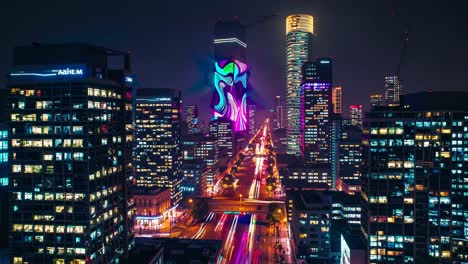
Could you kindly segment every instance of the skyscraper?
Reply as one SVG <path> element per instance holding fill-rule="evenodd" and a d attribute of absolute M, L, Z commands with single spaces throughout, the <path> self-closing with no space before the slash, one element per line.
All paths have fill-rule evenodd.
<path fill-rule="evenodd" d="M 10 168 L 12 200 L 11 209 L 11 249 L 12 263 L 116 263 L 124 256 L 133 243 L 133 211 L 128 194 L 128 184 L 132 176 L 131 152 L 132 136 L 132 78 L 128 53 L 85 44 L 37 45 L 15 48 L 13 58 L 14 64 L 8 80 L 11 130 Z M 117 69 L 109 69 L 108 64 L 109 56 L 119 56 L 124 63 Z"/>
<path fill-rule="evenodd" d="M 339 142 L 339 149 L 338 153 L 339 157 L 339 180 L 337 180 L 337 189 L 345 192 L 349 194 L 353 194 L 361 191 L 361 179 L 363 167 L 362 164 L 362 133 L 359 127 L 352 125 L 343 125 Z"/>
<path fill-rule="evenodd" d="M 286 45 L 287 87 L 286 92 L 287 128 L 288 146 L 287 150 L 289 154 L 301 155 L 300 148 L 300 119 L 301 103 L 300 99 L 301 73 L 303 63 L 310 60 L 312 56 L 313 20 L 313 16 L 300 14 L 301 15 L 291 15 L 286 18 L 286 37 L 287 41 Z"/>
<path fill-rule="evenodd" d="M 358 105 L 356 104 L 354 105 L 350 105 L 349 107 L 351 120 L 351 124 L 360 128 L 362 128 L 363 119 L 362 109 L 362 105 Z"/>
<path fill-rule="evenodd" d="M 466 197 L 468 176 L 466 167 L 468 163 L 468 143 L 466 139 L 468 128 L 468 92 L 436 92 L 405 95 L 401 97 L 400 106 L 394 107 L 377 107 L 369 114 L 364 135 L 368 173 L 363 175 L 362 195 L 365 202 L 363 209 L 362 225 L 369 251 L 370 263 L 413 263 L 422 260 L 429 262 L 430 256 L 436 263 L 466 263 L 466 245 L 461 241 L 466 241 L 467 211 Z"/>
<path fill-rule="evenodd" d="M 195 134 L 199 132 L 198 127 L 199 118 L 198 107 L 197 105 L 188 105 L 186 108 L 186 122 L 188 126 L 188 133 L 191 134 Z"/>
<path fill-rule="evenodd" d="M 255 124 L 255 116 L 256 106 L 252 104 L 249 104 L 248 107 L 249 125 L 249 135 L 254 135 L 256 131 Z"/>
<path fill-rule="evenodd" d="M 283 102 L 281 96 L 277 96 L 275 97 L 274 106 L 275 115 L 273 127 L 277 129 L 282 128 L 284 128 L 284 111 Z"/>
<path fill-rule="evenodd" d="M 339 87 L 334 87 L 332 90 L 332 96 L 333 112 L 336 114 L 342 114 L 342 87 L 337 86 Z"/>
<path fill-rule="evenodd" d="M 218 142 L 218 155 L 226 155 L 230 158 L 233 157 L 234 149 L 234 138 L 232 126 L 232 121 L 228 119 L 223 119 L 219 119 L 210 121 L 209 128 L 209 137 L 216 139 Z"/>
<path fill-rule="evenodd" d="M 399 102 L 400 95 L 404 94 L 403 93 L 403 86 L 398 76 L 394 75 L 392 76 L 386 76 L 385 79 L 385 100 L 387 105 L 397 105 Z"/>
<path fill-rule="evenodd" d="M 180 170 L 181 162 L 180 137 L 180 120 L 181 98 L 180 92 L 172 89 L 140 89 L 137 91 L 136 106 L 136 134 L 135 154 L 136 177 L 137 185 L 143 187 L 159 187 L 171 189 L 171 199 L 174 206 L 182 199 L 180 187 L 181 181 L 181 174 Z"/>
<path fill-rule="evenodd" d="M 301 136 L 301 151 L 306 161 L 317 163 L 322 162 L 327 163 L 331 162 L 331 129 L 332 101 L 331 103 L 332 95 L 331 87 L 332 83 L 332 63 L 330 59 L 325 58 L 312 62 L 306 62 L 303 66 L 303 81 L 300 94 L 301 98 L 300 126 Z"/>
<path fill-rule="evenodd" d="M 211 194 L 214 189 L 215 181 L 219 171 L 218 168 L 218 150 L 219 142 L 217 139 L 210 137 L 206 137 L 201 140 L 199 145 L 195 148 L 195 158 L 197 159 L 204 160 L 206 165 L 207 172 L 206 177 L 201 179 L 201 187 L 203 194 L 207 195 Z"/>
<path fill-rule="evenodd" d="M 384 104 L 384 100 L 382 94 L 373 94 L 369 96 L 370 104 L 371 107 L 380 106 L 382 106 Z"/>
<path fill-rule="evenodd" d="M 246 51 L 247 45 L 245 41 L 246 37 L 245 26 L 241 24 L 237 19 L 233 21 L 218 21 L 215 25 L 214 33 L 215 37 L 214 42 L 214 55 L 215 59 L 214 80 L 214 91 L 211 104 L 214 119 L 221 118 L 226 118 L 233 121 L 233 127 L 234 131 L 248 131 L 248 118 L 249 120 L 247 105 L 247 90 L 249 71 L 246 61 Z"/>

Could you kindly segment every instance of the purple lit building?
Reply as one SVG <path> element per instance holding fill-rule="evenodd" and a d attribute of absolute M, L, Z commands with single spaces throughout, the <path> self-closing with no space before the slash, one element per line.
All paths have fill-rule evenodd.
<path fill-rule="evenodd" d="M 316 163 L 327 163 L 331 162 L 331 132 L 330 117 L 333 111 L 332 104 L 332 91 L 331 87 L 332 83 L 332 68 L 330 59 L 318 59 L 317 61 L 304 63 L 303 68 L 303 75 L 300 93 L 301 103 L 301 114 L 300 118 L 301 130 L 301 151 L 305 161 Z"/>

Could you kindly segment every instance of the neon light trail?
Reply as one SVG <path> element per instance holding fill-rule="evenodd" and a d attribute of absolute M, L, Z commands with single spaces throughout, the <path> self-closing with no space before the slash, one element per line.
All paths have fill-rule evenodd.
<path fill-rule="evenodd" d="M 247 115 L 247 81 L 249 73 L 247 65 L 237 60 L 225 60 L 215 63 L 214 84 L 216 90 L 213 99 L 214 118 L 216 119 L 222 117 L 229 119 L 233 121 L 234 131 L 243 131 L 247 129 L 248 120 Z"/>

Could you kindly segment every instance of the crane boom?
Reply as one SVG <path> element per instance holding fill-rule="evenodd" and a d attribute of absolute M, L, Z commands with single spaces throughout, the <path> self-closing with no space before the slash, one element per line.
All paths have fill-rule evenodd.
<path fill-rule="evenodd" d="M 405 30 L 402 36 L 402 40 L 400 51 L 400 55 L 399 60 L 397 65 L 396 76 L 398 76 L 399 79 L 400 77 L 401 67 L 406 57 L 407 44 L 408 44 L 410 30 L 410 26 L 408 25 L 406 25 Z"/>

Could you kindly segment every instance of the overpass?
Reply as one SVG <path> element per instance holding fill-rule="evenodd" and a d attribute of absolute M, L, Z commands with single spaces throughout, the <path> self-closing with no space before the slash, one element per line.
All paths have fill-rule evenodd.
<path fill-rule="evenodd" d="M 284 203 L 283 201 L 271 200 L 264 200 L 250 199 L 248 198 L 239 200 L 227 199 L 213 199 L 208 200 L 209 207 L 211 212 L 217 213 L 236 212 L 244 212 L 252 214 L 268 214 L 268 206 L 271 204 L 277 204 L 282 207 Z"/>

